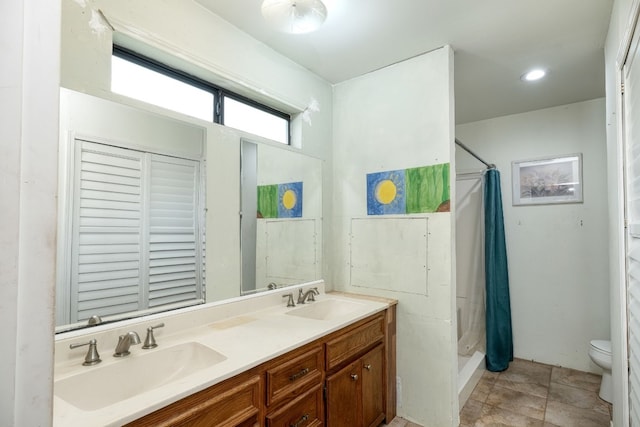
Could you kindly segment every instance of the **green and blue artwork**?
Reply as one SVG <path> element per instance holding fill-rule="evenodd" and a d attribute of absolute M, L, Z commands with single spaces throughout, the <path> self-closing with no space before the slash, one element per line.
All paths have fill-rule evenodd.
<path fill-rule="evenodd" d="M 367 211 L 369 215 L 409 214 L 418 213 L 450 212 L 449 163 L 428 166 L 367 174 Z"/>
<path fill-rule="evenodd" d="M 297 218 L 302 217 L 303 191 L 303 182 L 294 182 L 292 183 L 266 185 L 258 186 L 257 205 L 257 218 Z"/>

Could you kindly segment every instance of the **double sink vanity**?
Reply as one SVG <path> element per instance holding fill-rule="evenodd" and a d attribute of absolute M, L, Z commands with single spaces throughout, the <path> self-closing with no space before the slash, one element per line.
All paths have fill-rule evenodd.
<path fill-rule="evenodd" d="M 298 427 L 321 426 L 376 426 L 385 420 L 389 422 L 395 415 L 395 301 L 353 294 L 325 293 L 322 280 L 288 287 L 226 301 L 87 328 L 57 335 L 55 347 L 54 404 L 54 426 L 237 426 Z M 96 340 L 95 354 L 86 346 L 74 346 Z M 143 336 L 150 333 L 157 346 L 150 346 Z M 129 355 L 119 354 L 128 347 Z M 94 361 L 83 366 L 85 359 Z"/>

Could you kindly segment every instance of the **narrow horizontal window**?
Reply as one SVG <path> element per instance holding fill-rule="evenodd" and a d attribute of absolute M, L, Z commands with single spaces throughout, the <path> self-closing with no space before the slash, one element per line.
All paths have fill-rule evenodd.
<path fill-rule="evenodd" d="M 117 56 L 112 55 L 112 75 L 111 88 L 113 92 L 194 117 L 213 122 L 214 114 L 214 94 L 184 82 Z"/>
<path fill-rule="evenodd" d="M 277 141 L 288 145 L 289 124 L 288 120 L 229 97 L 224 97 L 224 110 L 223 124 L 227 126 Z"/>
<path fill-rule="evenodd" d="M 136 53 L 115 45 L 112 57 L 112 73 L 111 88 L 113 92 L 194 117 L 224 125 L 285 144 L 289 144 L 289 133 L 290 115 L 221 88 L 201 79 L 141 56 Z"/>

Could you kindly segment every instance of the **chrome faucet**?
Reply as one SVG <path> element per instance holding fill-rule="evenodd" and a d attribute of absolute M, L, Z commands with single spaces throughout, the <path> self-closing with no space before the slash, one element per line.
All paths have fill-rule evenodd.
<path fill-rule="evenodd" d="M 85 343 L 76 343 L 70 344 L 69 348 L 74 349 L 85 345 L 89 345 L 89 348 L 82 365 L 89 366 L 97 364 L 101 362 L 100 356 L 97 350 L 97 339 L 92 339 Z"/>
<path fill-rule="evenodd" d="M 315 295 L 319 295 L 319 290 L 318 292 L 317 288 L 312 288 L 303 293 L 303 288 L 299 288 L 299 292 L 297 304 L 305 304 L 305 301 L 311 301 L 311 302 L 315 301 Z"/>
<path fill-rule="evenodd" d="M 287 307 L 295 307 L 295 305 L 293 297 L 293 293 L 288 293 L 284 295 L 281 296 L 284 298 L 288 298 L 287 303 Z"/>
<path fill-rule="evenodd" d="M 157 343 L 155 339 L 155 337 L 153 333 L 154 329 L 161 328 L 165 326 L 164 322 L 154 326 L 147 327 L 147 333 L 144 344 L 143 344 L 142 348 L 145 349 L 151 349 L 157 347 Z"/>
<path fill-rule="evenodd" d="M 114 357 L 122 357 L 126 356 L 130 354 L 129 349 L 131 345 L 140 344 L 141 342 L 139 335 L 134 331 L 130 331 L 124 335 L 120 335 L 119 338 L 118 343 L 115 350 Z"/>

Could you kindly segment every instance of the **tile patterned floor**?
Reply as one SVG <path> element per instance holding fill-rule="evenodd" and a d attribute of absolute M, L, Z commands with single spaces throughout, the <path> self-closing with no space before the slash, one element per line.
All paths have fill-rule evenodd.
<path fill-rule="evenodd" d="M 384 424 L 380 427 L 423 427 L 419 425 L 411 422 L 410 422 L 399 417 L 395 417 L 389 424 Z"/>
<path fill-rule="evenodd" d="M 600 382 L 600 376 L 575 370 L 532 362 L 516 358 L 506 371 L 498 373 L 486 372 L 476 387 L 460 413 L 460 427 L 510 426 L 539 427 L 610 427 L 611 405 L 599 398 L 598 393 Z"/>
<path fill-rule="evenodd" d="M 570 369 L 542 364 L 515 358 L 506 371 L 499 373 L 486 372 L 472 393 L 460 414 L 460 427 L 610 427 L 611 405 L 598 398 L 600 376 Z M 419 427 L 421 426 L 397 417 L 387 427 Z"/>

